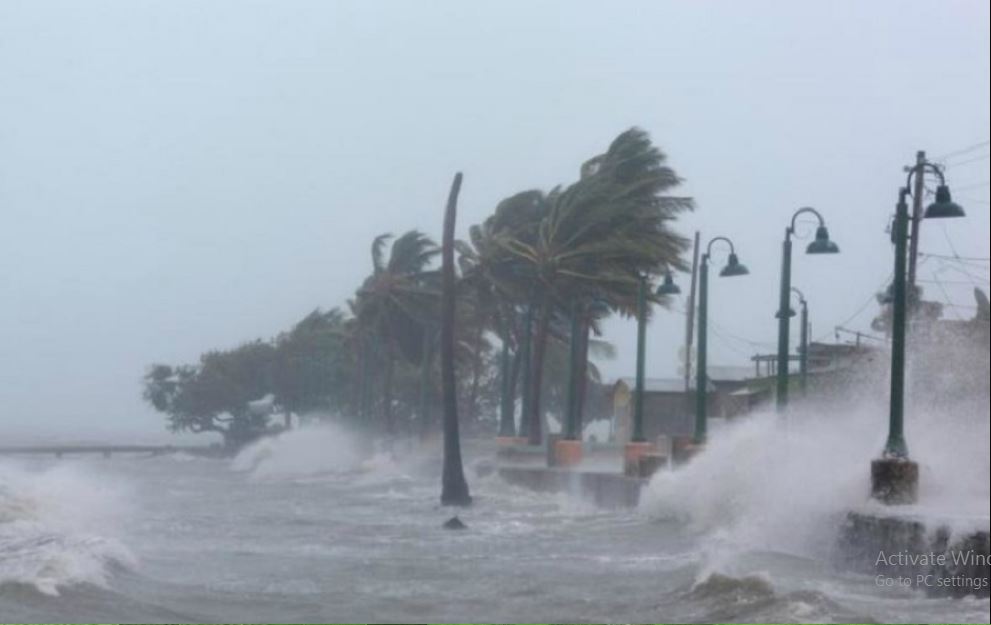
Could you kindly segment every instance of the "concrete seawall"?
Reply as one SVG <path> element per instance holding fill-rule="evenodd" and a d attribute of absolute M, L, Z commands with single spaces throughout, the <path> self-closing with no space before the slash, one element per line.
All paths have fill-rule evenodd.
<path fill-rule="evenodd" d="M 989 533 L 987 529 L 960 533 L 952 533 L 948 525 L 898 514 L 897 509 L 888 514 L 872 512 L 849 512 L 840 533 L 838 563 L 843 568 L 873 575 L 879 585 L 911 587 L 936 595 L 960 597 L 970 595 L 989 597 Z"/>
<path fill-rule="evenodd" d="M 594 472 L 540 467 L 518 466 L 504 466 L 497 469 L 500 477 L 509 483 L 539 492 L 567 493 L 605 508 L 632 508 L 638 505 L 642 489 L 648 480 L 627 477 L 618 473 Z"/>

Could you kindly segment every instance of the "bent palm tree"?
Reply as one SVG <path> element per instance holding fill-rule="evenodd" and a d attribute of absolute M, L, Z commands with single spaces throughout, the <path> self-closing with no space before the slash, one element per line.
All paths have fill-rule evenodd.
<path fill-rule="evenodd" d="M 679 184 L 680 180 L 664 162 L 666 157 L 651 142 L 645 132 L 635 128 L 618 135 L 604 154 L 586 163 L 580 180 L 565 189 L 556 189 L 547 197 L 548 209 L 533 240 L 517 237 L 504 241 L 503 245 L 525 268 L 524 272 L 533 277 L 537 292 L 537 316 L 534 342 L 529 410 L 532 420 L 529 436 L 530 444 L 541 444 L 541 380 L 549 328 L 556 311 L 569 310 L 571 301 L 605 301 L 611 309 L 627 313 L 633 310 L 639 275 L 655 276 L 667 268 L 683 268 L 681 255 L 687 247 L 687 240 L 670 230 L 670 224 L 681 212 L 692 208 L 691 199 L 661 195 L 665 191 Z"/>
<path fill-rule="evenodd" d="M 401 357 L 416 364 L 422 360 L 423 336 L 427 324 L 436 314 L 438 293 L 436 272 L 427 269 L 439 250 L 426 235 L 414 230 L 406 233 L 392 243 L 388 260 L 384 256 L 385 245 L 392 235 L 379 235 L 372 243 L 373 272 L 360 287 L 354 300 L 353 311 L 363 335 L 363 366 L 367 366 L 374 352 L 378 351 L 384 354 L 383 386 L 383 419 L 387 433 L 391 436 L 396 432 L 393 414 L 393 380 L 396 361 Z"/>
<path fill-rule="evenodd" d="M 453 180 L 445 213 L 442 241 L 441 357 L 444 418 L 444 451 L 441 500 L 442 505 L 468 506 L 472 502 L 463 469 L 460 445 L 455 373 L 454 369 L 456 293 L 454 257 L 454 234 L 457 204 L 462 178 L 460 171 Z"/>

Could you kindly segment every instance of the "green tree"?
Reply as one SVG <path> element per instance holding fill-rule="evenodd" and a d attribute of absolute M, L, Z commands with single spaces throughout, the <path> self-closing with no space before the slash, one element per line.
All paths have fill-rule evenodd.
<path fill-rule="evenodd" d="M 353 311 L 361 334 L 363 366 L 367 367 L 378 354 L 382 361 L 382 414 L 386 432 L 390 437 L 395 435 L 394 394 L 395 369 L 400 359 L 410 363 L 421 363 L 425 328 L 436 315 L 438 295 L 437 272 L 428 269 L 431 261 L 439 253 L 436 245 L 425 235 L 417 231 L 410 231 L 393 241 L 388 259 L 385 258 L 385 247 L 391 235 L 381 235 L 373 241 L 372 250 L 373 272 L 362 284 L 354 299 Z"/>
<path fill-rule="evenodd" d="M 517 273 L 531 279 L 537 314 L 532 363 L 532 386 L 529 397 L 531 421 L 529 439 L 531 444 L 542 443 L 541 384 L 550 326 L 557 311 L 569 310 L 573 301 L 602 301 L 620 312 L 632 309 L 639 275 L 655 276 L 667 268 L 683 268 L 681 256 L 688 244 L 686 239 L 672 231 L 670 226 L 680 213 L 693 207 L 690 199 L 663 195 L 681 182 L 674 172 L 665 165 L 666 156 L 651 143 L 646 133 L 635 128 L 618 135 L 605 153 L 584 164 L 582 179 L 564 189 L 554 189 L 546 199 L 547 209 L 535 236 L 514 237 L 502 243 L 521 263 Z"/>
<path fill-rule="evenodd" d="M 260 408 L 254 403 L 272 393 L 272 377 L 275 360 L 275 348 L 270 344 L 259 340 L 228 351 L 211 351 L 202 356 L 198 365 L 173 367 L 159 364 L 152 366 L 145 377 L 143 396 L 155 409 L 167 414 L 169 430 L 175 432 L 215 432 L 221 435 L 227 447 L 238 448 L 269 431 L 270 410 Z"/>

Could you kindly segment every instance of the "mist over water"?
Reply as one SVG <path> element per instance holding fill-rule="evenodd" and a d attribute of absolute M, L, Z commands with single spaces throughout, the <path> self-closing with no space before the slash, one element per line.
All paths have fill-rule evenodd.
<path fill-rule="evenodd" d="M 883 443 L 884 428 L 874 407 L 835 415 L 797 409 L 785 423 L 769 412 L 715 429 L 708 451 L 686 467 L 653 478 L 639 511 L 603 511 L 566 495 L 548 496 L 507 486 L 498 476 L 469 474 L 476 505 L 459 513 L 470 530 L 451 534 L 439 528 L 452 511 L 437 506 L 440 465 L 435 448 L 391 457 L 365 450 L 358 437 L 338 426 L 303 427 L 251 445 L 230 461 L 184 455 L 6 463 L 0 473 L 0 610 L 15 620 L 91 621 L 99 617 L 156 622 L 211 621 L 445 621 L 472 613 L 496 621 L 544 620 L 651 621 L 850 621 L 987 620 L 989 601 L 927 599 L 923 594 L 877 589 L 869 577 L 832 570 L 827 563 L 841 514 L 866 503 L 868 463 Z M 967 519 L 988 501 L 986 464 L 961 481 L 953 451 L 936 454 L 940 437 L 926 429 L 945 422 L 933 415 L 932 426 L 914 421 L 910 435 L 924 464 L 924 488 L 948 497 L 960 519 Z M 490 443 L 467 442 L 467 467 L 493 457 Z M 960 456 L 987 450 L 987 438 L 971 436 Z"/>

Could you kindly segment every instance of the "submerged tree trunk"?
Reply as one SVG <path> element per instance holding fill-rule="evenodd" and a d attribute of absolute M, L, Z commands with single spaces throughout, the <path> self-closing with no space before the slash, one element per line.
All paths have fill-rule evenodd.
<path fill-rule="evenodd" d="M 541 445 L 543 441 L 543 426 L 542 403 L 541 399 L 543 366 L 548 337 L 548 333 L 552 310 L 549 295 L 545 294 L 542 298 L 539 314 L 538 323 L 534 339 L 530 389 L 531 398 L 529 415 L 530 421 L 530 427 L 528 441 L 530 445 Z"/>
<path fill-rule="evenodd" d="M 463 177 L 460 172 L 455 175 L 451 188 L 445 213 L 442 238 L 441 369 L 444 418 L 444 450 L 441 501 L 441 505 L 469 506 L 472 501 L 464 474 L 460 444 L 454 356 L 455 293 L 454 236 L 458 195 Z"/>

